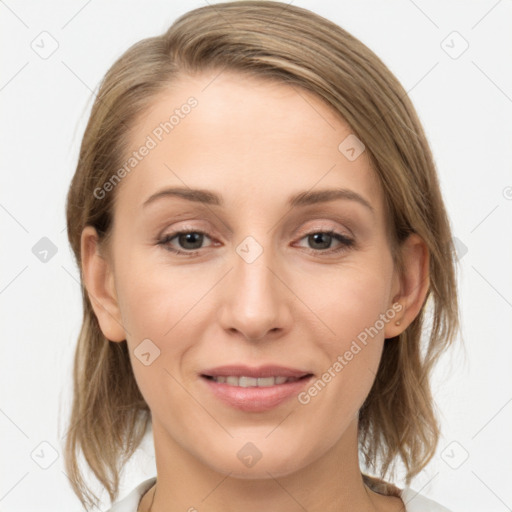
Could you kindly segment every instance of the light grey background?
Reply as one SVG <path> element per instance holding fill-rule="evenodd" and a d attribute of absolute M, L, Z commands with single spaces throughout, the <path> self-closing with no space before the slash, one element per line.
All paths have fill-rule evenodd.
<path fill-rule="evenodd" d="M 78 272 L 67 241 L 64 204 L 94 92 L 107 69 L 133 42 L 162 32 L 179 14 L 207 3 L 203 1 L 82 1 L 78 2 L 0 0 L 0 40 L 2 45 L 0 85 L 0 100 L 2 105 L 0 215 L 2 234 L 0 304 L 2 314 L 0 430 L 1 457 L 0 502 L 1 511 L 30 511 L 81 510 L 64 473 L 62 449 L 70 407 L 72 358 L 82 316 Z M 306 7 L 336 22 L 364 42 L 388 65 L 412 98 L 428 136 L 438 168 L 443 193 L 460 253 L 461 269 L 459 275 L 463 332 L 466 349 L 458 348 L 442 361 L 435 374 L 434 392 L 439 407 L 443 434 L 437 455 L 411 486 L 456 512 L 500 512 L 512 509 L 512 442 L 510 438 L 512 419 L 512 273 L 510 269 L 512 250 L 512 1 L 465 1 L 297 1 L 293 4 Z M 156 474 L 150 436 L 125 470 L 121 497 L 144 479 Z M 41 262 L 41 238 L 48 237 L 57 252 Z"/>

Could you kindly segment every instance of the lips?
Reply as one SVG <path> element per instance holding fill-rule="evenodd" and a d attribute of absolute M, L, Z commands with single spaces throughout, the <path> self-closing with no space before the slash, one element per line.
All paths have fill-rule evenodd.
<path fill-rule="evenodd" d="M 258 367 L 250 367 L 243 365 L 229 365 L 203 370 L 202 375 L 209 377 L 225 377 L 232 376 L 241 377 L 243 376 L 255 378 L 276 377 L 283 377 L 300 379 L 301 378 L 312 373 L 309 371 L 274 365 L 269 365 Z"/>
<path fill-rule="evenodd" d="M 260 378 L 245 376 L 213 376 L 211 377 L 206 377 L 218 383 L 225 383 L 232 386 L 243 387 L 270 387 L 270 386 L 283 384 L 287 382 L 293 382 L 300 379 L 293 377 L 291 378 L 283 376 L 267 377 L 258 377 Z"/>
<path fill-rule="evenodd" d="M 200 375 L 210 393 L 225 404 L 246 412 L 264 412 L 276 407 L 299 393 L 311 379 L 312 373 L 304 370 L 274 365 L 255 368 L 241 365 L 212 368 L 205 370 Z"/>

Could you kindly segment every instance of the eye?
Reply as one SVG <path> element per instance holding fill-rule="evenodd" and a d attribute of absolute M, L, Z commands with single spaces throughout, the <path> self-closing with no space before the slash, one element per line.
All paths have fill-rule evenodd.
<path fill-rule="evenodd" d="M 163 245 L 165 249 L 176 254 L 195 255 L 201 247 L 205 237 L 210 238 L 207 234 L 201 231 L 193 230 L 181 230 L 165 235 L 158 243 L 159 245 Z M 186 250 L 182 250 L 171 246 L 171 243 L 175 238 L 179 245 Z"/>
<path fill-rule="evenodd" d="M 306 239 L 308 243 L 312 245 L 312 249 L 307 248 L 309 253 L 320 254 L 329 254 L 342 252 L 353 246 L 355 242 L 353 239 L 332 230 L 326 231 L 318 231 L 312 232 L 303 237 L 301 240 Z M 339 246 L 334 248 L 331 247 L 333 241 L 338 242 Z"/>

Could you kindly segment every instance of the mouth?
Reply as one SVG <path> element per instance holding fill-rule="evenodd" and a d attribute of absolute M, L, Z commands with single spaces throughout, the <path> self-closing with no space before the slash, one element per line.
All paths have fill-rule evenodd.
<path fill-rule="evenodd" d="M 218 376 L 202 375 L 202 377 L 217 383 L 221 383 L 230 386 L 246 388 L 253 387 L 270 387 L 298 381 L 306 378 L 312 376 L 312 374 L 306 374 L 300 377 L 273 376 L 269 377 L 258 377 L 258 378 L 246 376 L 234 376 L 230 375 L 222 376 Z"/>
<path fill-rule="evenodd" d="M 242 366 L 229 366 L 206 370 L 200 374 L 200 380 L 205 383 L 207 389 L 211 395 L 225 404 L 245 412 L 263 412 L 273 409 L 299 393 L 314 376 L 311 372 L 282 367 L 272 366 L 253 368 Z"/>

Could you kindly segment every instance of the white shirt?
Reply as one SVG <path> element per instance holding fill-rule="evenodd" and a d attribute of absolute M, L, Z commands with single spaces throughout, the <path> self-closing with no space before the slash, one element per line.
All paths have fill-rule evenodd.
<path fill-rule="evenodd" d="M 400 496 L 405 505 L 405 512 L 451 512 L 450 510 L 442 506 L 438 503 L 419 494 L 408 486 L 401 490 Z M 116 503 L 106 512 L 137 512 L 138 505 L 142 497 L 155 483 L 157 477 L 153 477 L 144 481 L 140 484 L 129 494 L 124 498 Z"/>

